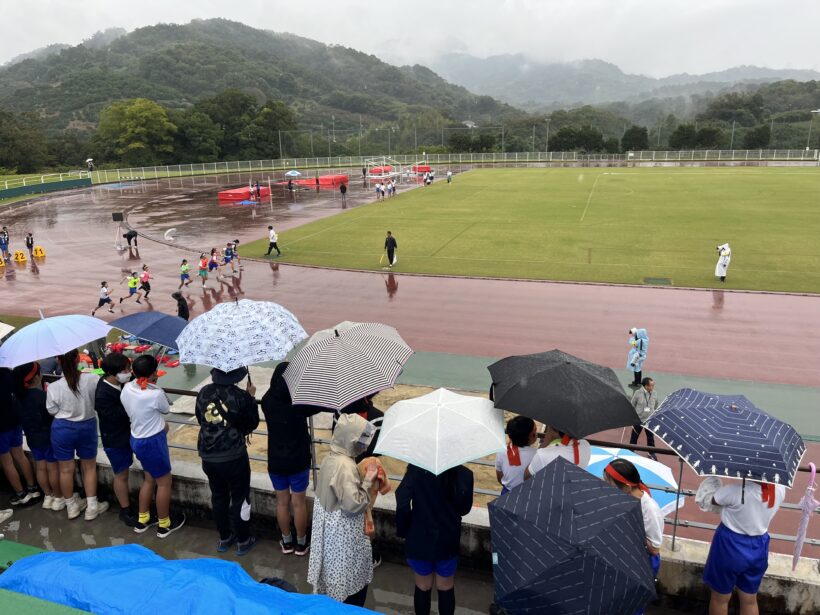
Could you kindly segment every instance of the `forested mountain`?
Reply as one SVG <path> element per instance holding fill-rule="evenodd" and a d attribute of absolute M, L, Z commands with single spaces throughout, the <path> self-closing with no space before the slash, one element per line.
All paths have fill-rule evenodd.
<path fill-rule="evenodd" d="M 336 128 L 359 126 L 361 122 L 396 121 L 402 114 L 431 112 L 458 121 L 465 119 L 495 123 L 521 115 L 519 111 L 485 96 L 476 96 L 461 87 L 451 85 L 423 66 L 395 67 L 366 54 L 340 46 L 330 46 L 299 36 L 262 31 L 226 19 L 197 20 L 185 25 L 164 24 L 142 28 L 109 40 L 95 41 L 0 67 L 0 107 L 14 111 L 37 111 L 50 129 L 87 128 L 95 124 L 104 105 L 119 99 L 148 98 L 170 108 L 188 108 L 198 100 L 234 87 L 254 96 L 262 104 L 267 100 L 281 100 L 294 111 L 301 125 L 328 125 L 334 115 Z"/>
<path fill-rule="evenodd" d="M 741 84 L 759 84 L 783 80 L 807 81 L 820 79 L 820 73 L 811 70 L 773 69 L 750 66 L 742 66 L 702 75 L 678 74 L 658 79 L 641 75 L 627 74 L 613 64 L 598 60 L 586 60 L 564 63 L 542 63 L 531 60 L 520 54 L 492 56 L 484 59 L 457 53 L 444 55 L 432 64 L 432 68 L 445 78 L 478 93 L 492 96 L 518 107 L 534 111 L 552 108 L 623 101 L 634 103 L 657 98 L 664 99 L 713 93 Z"/>

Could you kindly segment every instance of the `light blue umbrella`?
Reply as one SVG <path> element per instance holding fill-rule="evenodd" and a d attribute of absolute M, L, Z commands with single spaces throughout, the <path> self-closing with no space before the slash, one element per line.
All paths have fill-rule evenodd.
<path fill-rule="evenodd" d="M 20 329 L 0 346 L 0 367 L 13 368 L 31 362 L 63 354 L 83 346 L 94 340 L 105 338 L 112 327 L 102 320 L 94 317 L 83 315 L 66 315 L 42 319 Z"/>
<path fill-rule="evenodd" d="M 283 175 L 286 177 L 292 178 L 299 177 L 303 174 L 302 173 L 296 170 L 292 170 L 287 172 Z"/>
<path fill-rule="evenodd" d="M 670 493 L 654 487 L 677 489 L 677 484 L 670 468 L 659 462 L 639 455 L 632 451 L 625 449 L 592 446 L 590 462 L 586 470 L 599 478 L 603 478 L 604 469 L 613 459 L 620 458 L 629 461 L 638 469 L 642 482 L 649 487 L 653 498 L 659 506 L 665 516 L 675 511 L 675 505 L 676 493 Z M 685 497 L 681 496 L 679 507 L 683 506 Z"/>

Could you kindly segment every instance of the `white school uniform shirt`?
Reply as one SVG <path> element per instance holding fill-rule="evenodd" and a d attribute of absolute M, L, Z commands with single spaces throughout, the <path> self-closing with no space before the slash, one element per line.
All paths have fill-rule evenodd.
<path fill-rule="evenodd" d="M 557 440 L 543 448 L 538 448 L 529 466 L 529 472 L 532 477 L 535 474 L 557 458 L 562 457 L 571 463 L 575 463 L 573 444 L 564 445 L 560 444 L 560 440 Z M 589 465 L 591 454 L 591 448 L 589 442 L 583 439 L 579 439 L 579 461 L 578 466 L 585 469 Z"/>
<path fill-rule="evenodd" d="M 537 450 L 537 449 L 528 446 L 526 447 L 519 447 L 519 454 L 521 461 L 521 466 L 514 466 L 510 464 L 506 451 L 496 455 L 495 470 L 502 472 L 502 477 L 501 482 L 504 487 L 509 490 L 523 483 L 524 481 L 524 472 L 529 466 Z"/>
<path fill-rule="evenodd" d="M 65 378 L 48 385 L 46 407 L 47 411 L 57 419 L 63 419 L 71 421 L 83 421 L 96 418 L 95 405 L 95 397 L 97 384 L 100 376 L 90 373 L 81 373 L 77 394 L 71 391 Z"/>
<path fill-rule="evenodd" d="M 100 292 L 100 298 L 103 299 L 107 298 L 108 294 L 108 288 L 106 287 L 101 287 Z"/>
<path fill-rule="evenodd" d="M 277 233 L 272 228 L 269 232 L 269 241 L 272 242 L 277 242 L 278 238 Z"/>
<path fill-rule="evenodd" d="M 165 429 L 165 422 L 163 415 L 168 413 L 170 409 L 170 404 L 164 390 L 150 383 L 145 390 L 141 389 L 137 381 L 131 381 L 124 385 L 120 396 L 122 404 L 130 420 L 131 436 L 135 438 L 148 438 L 159 433 Z"/>
<path fill-rule="evenodd" d="M 646 537 L 652 546 L 659 549 L 662 545 L 664 521 L 664 516 L 659 506 L 652 497 L 644 492 L 640 500 L 641 505 L 643 521 Z"/>
<path fill-rule="evenodd" d="M 743 496 L 743 485 L 739 481 L 722 487 L 715 492 L 713 498 L 721 507 L 720 511 L 721 523 L 729 529 L 736 533 L 750 536 L 759 536 L 767 533 L 770 522 L 785 499 L 786 488 L 782 485 L 775 485 L 775 505 L 770 508 L 762 498 L 762 490 L 759 484 L 748 481 L 745 486 L 745 503 L 741 503 Z"/>

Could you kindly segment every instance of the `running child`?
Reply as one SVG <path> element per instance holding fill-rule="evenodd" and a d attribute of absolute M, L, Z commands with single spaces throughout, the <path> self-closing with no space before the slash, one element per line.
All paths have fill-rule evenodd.
<path fill-rule="evenodd" d="M 733 591 L 736 587 L 742 615 L 758 613 L 757 594 L 763 577 L 768 567 L 769 536 L 768 531 L 769 524 L 785 499 L 785 486 L 746 480 L 745 484 L 737 482 L 720 487 L 712 497 L 712 505 L 720 507 L 720 521 L 712 540 L 703 575 L 704 582 L 711 590 L 709 613 L 716 615 L 727 614 Z"/>
<path fill-rule="evenodd" d="M 238 252 L 238 248 L 239 240 L 234 238 L 233 242 L 233 246 L 234 254 L 236 261 L 239 266 L 240 271 L 244 269 L 242 265 L 241 264 L 241 260 L 240 256 Z"/>
<path fill-rule="evenodd" d="M 208 278 L 209 264 L 209 260 L 205 253 L 201 253 L 199 258 L 198 271 L 198 276 L 200 277 L 202 284 L 202 289 L 206 288 L 206 282 Z"/>
<path fill-rule="evenodd" d="M 236 273 L 235 272 L 235 265 L 233 261 L 235 256 L 233 244 L 231 242 L 227 242 L 224 253 L 223 260 L 224 265 L 230 265 L 232 274 Z"/>
<path fill-rule="evenodd" d="M 616 458 L 605 467 L 603 477 L 604 481 L 623 492 L 640 500 L 646 540 L 645 546 L 650 565 L 655 579 L 657 578 L 660 566 L 660 550 L 663 538 L 664 516 L 659 506 L 652 497 L 649 488 L 642 482 L 638 469 L 629 461 L 624 459 Z M 644 609 L 637 611 L 635 615 L 643 615 Z"/>
<path fill-rule="evenodd" d="M 127 282 L 129 294 L 125 297 L 121 297 L 119 300 L 120 305 L 124 299 L 128 299 L 135 295 L 137 296 L 136 303 L 141 303 L 140 298 L 141 300 L 142 294 L 138 288 L 140 284 L 139 277 L 137 272 L 132 272 L 130 276 L 126 276 L 120 283 Z"/>
<path fill-rule="evenodd" d="M 107 286 L 107 282 L 102 280 L 101 285 L 99 292 L 99 299 L 97 307 L 92 310 L 91 315 L 94 316 L 96 311 L 102 307 L 107 304 L 108 306 L 108 310 L 110 313 L 114 313 L 112 301 L 110 297 L 112 292 Z"/>
<path fill-rule="evenodd" d="M 139 277 L 140 285 L 140 289 L 145 290 L 145 297 L 147 301 L 148 297 L 151 290 L 150 282 L 151 276 L 148 271 L 148 266 L 144 264 L 142 267 L 142 271 Z"/>
<path fill-rule="evenodd" d="M 191 284 L 190 274 L 190 266 L 188 263 L 187 259 L 182 259 L 181 264 L 179 269 L 180 277 L 180 284 L 178 288 L 180 290 L 183 286 L 187 286 Z"/>
<path fill-rule="evenodd" d="M 208 268 L 209 272 L 216 270 L 217 280 L 219 280 L 223 277 L 220 272 L 219 269 L 222 260 L 220 252 L 216 248 L 212 248 L 210 255 L 210 259 L 208 264 Z"/>
<path fill-rule="evenodd" d="M 133 532 L 141 534 L 158 523 L 157 537 L 163 539 L 182 527 L 185 522 L 185 514 L 171 516 L 170 509 L 172 482 L 171 465 L 166 433 L 168 428 L 163 417 L 170 409 L 170 404 L 164 391 L 156 385 L 158 361 L 152 356 L 142 355 L 133 360 L 132 369 L 135 379 L 124 385 L 120 397 L 121 402 L 130 420 L 130 446 L 142 465 L 144 472 L 144 481 L 139 492 L 138 518 Z M 150 515 L 150 506 L 156 489 L 157 518 Z"/>

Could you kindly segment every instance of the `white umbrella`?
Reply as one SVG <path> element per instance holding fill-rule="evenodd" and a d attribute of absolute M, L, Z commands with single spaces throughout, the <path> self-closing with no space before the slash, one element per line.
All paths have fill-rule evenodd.
<path fill-rule="evenodd" d="M 0 341 L 4 338 L 16 328 L 0 321 Z"/>
<path fill-rule="evenodd" d="M 237 368 L 267 361 L 282 360 L 294 346 L 307 337 L 306 332 L 292 313 L 280 305 L 270 302 L 261 302 L 244 299 L 239 301 L 218 304 L 214 308 L 191 321 L 176 340 L 180 351 L 179 360 L 184 363 L 208 365 L 227 372 Z"/>
<path fill-rule="evenodd" d="M 295 177 L 299 177 L 303 174 L 297 170 L 292 170 L 285 173 L 284 176 L 287 177 L 291 178 Z"/>
<path fill-rule="evenodd" d="M 493 453 L 504 452 L 506 445 L 503 418 L 503 411 L 494 407 L 493 402 L 483 398 L 461 395 L 442 388 L 417 398 L 396 402 L 385 414 L 375 452 L 402 460 L 427 470 L 437 475 L 448 469 Z"/>
<path fill-rule="evenodd" d="M 105 338 L 112 327 L 102 320 L 94 317 L 82 315 L 62 315 L 38 320 L 20 329 L 0 346 L 0 367 L 13 368 L 31 362 L 63 354 L 101 338 Z"/>

